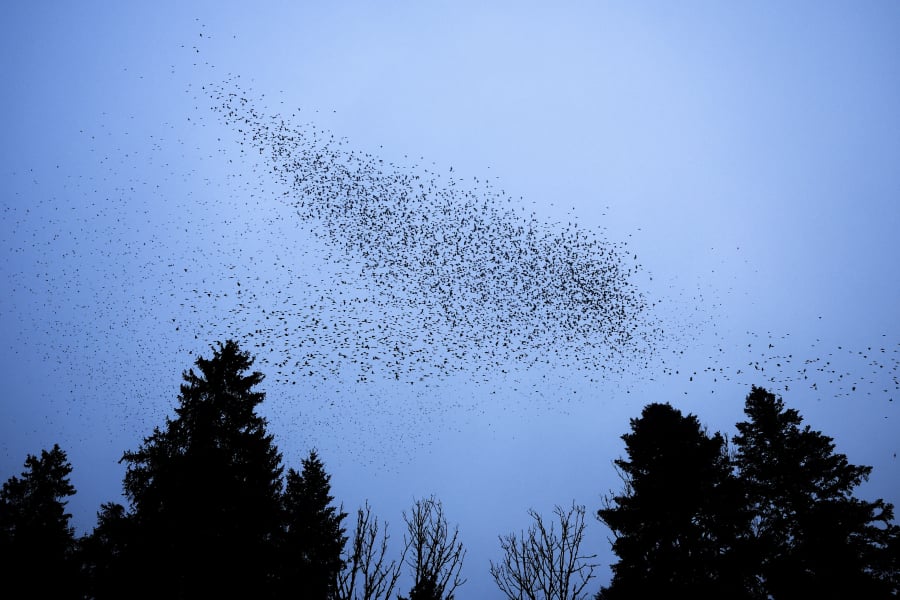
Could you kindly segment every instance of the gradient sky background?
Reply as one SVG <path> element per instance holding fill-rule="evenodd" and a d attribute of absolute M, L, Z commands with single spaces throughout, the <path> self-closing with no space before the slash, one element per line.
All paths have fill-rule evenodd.
<path fill-rule="evenodd" d="M 515 204 L 551 228 L 575 222 L 642 265 L 633 281 L 653 304 L 649 317 L 665 331 L 637 360 L 596 370 L 581 368 L 593 361 L 555 358 L 534 369 L 512 361 L 505 373 L 474 362 L 449 375 L 422 370 L 423 381 L 307 376 L 285 382 L 261 356 L 267 416 L 288 467 L 316 446 L 332 477 L 333 493 L 351 514 L 367 498 L 398 540 L 402 534 L 401 511 L 429 493 L 441 499 L 468 550 L 459 597 L 501 597 L 488 575 L 488 560 L 501 558 L 496 536 L 528 527 L 527 508 L 550 515 L 555 504 L 583 503 L 589 511 L 587 549 L 599 555 L 596 588 L 609 578 L 608 532 L 593 516 L 604 494 L 621 487 L 611 461 L 622 454 L 621 435 L 647 402 L 667 401 L 729 435 L 753 383 L 780 394 L 855 463 L 876 467 L 860 494 L 900 502 L 898 451 L 900 329 L 897 236 L 900 220 L 900 5 L 894 2 L 614 3 L 327 3 L 222 3 L 17 2 L 4 5 L 0 28 L 2 227 L 2 377 L 6 387 L 0 409 L 0 475 L 18 474 L 26 455 L 60 442 L 73 464 L 77 496 L 69 503 L 79 533 L 91 530 L 100 503 L 120 499 L 123 455 L 172 413 L 182 373 L 216 341 L 239 335 L 285 294 L 301 303 L 316 295 L 340 293 L 341 270 L 310 223 L 301 223 L 251 151 L 240 153 L 239 135 L 211 112 L 210 85 L 241 92 L 264 114 L 282 113 L 298 126 L 326 129 L 354 149 L 424 178 L 494 181 Z M 255 275 L 262 278 L 252 307 L 239 310 L 224 294 Z"/>

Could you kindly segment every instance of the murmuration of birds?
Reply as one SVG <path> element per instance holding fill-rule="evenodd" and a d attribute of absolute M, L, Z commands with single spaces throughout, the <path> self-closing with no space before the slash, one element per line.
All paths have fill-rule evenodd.
<path fill-rule="evenodd" d="M 682 304 L 663 290 L 652 294 L 633 251 L 598 230 L 546 220 L 500 189 L 495 180 L 468 177 L 420 164 L 397 164 L 363 150 L 302 117 L 302 111 L 271 111 L 234 76 L 201 78 L 192 70 L 188 94 L 159 115 L 160 107 L 122 106 L 122 113 L 85 118 L 70 164 L 37 164 L 8 177 L 10 203 L 3 208 L 4 323 L 9 327 L 8 352 L 38 362 L 47 372 L 45 392 L 58 412 L 46 418 L 68 424 L 75 418 L 104 420 L 113 436 L 124 426 L 106 413 L 114 405 L 133 427 L 141 435 L 171 409 L 181 371 L 215 342 L 235 338 L 253 355 L 284 415 L 326 426 L 336 413 L 364 428 L 370 416 L 389 414 L 408 440 L 411 421 L 455 408 L 424 399 L 431 380 L 451 380 L 457 396 L 463 382 L 493 398 L 533 397 L 555 411 L 583 382 L 664 381 L 667 394 L 710 393 L 728 386 L 765 385 L 773 391 L 803 390 L 821 399 L 872 397 L 891 400 L 900 389 L 900 344 L 886 335 L 860 347 L 784 333 L 735 332 L 722 338 L 707 302 Z M 705 320 L 698 327 L 684 325 L 685 311 Z M 481 382 L 510 393 L 495 396 Z M 396 403 L 400 385 L 412 392 Z"/>
<path fill-rule="evenodd" d="M 688 330 L 640 285 L 641 267 L 624 243 L 578 226 L 577 220 L 564 224 L 543 221 L 488 180 L 459 178 L 418 164 L 399 165 L 353 148 L 350 142 L 292 114 L 268 113 L 236 79 L 203 87 L 221 124 L 234 132 L 243 157 L 262 161 L 259 186 L 270 191 L 326 248 L 323 260 L 341 268 L 329 287 L 315 289 L 308 304 L 250 310 L 280 324 L 281 330 L 263 326 L 243 334 L 285 381 L 304 376 L 352 375 L 359 381 L 384 377 L 411 382 L 461 371 L 470 373 L 524 371 L 538 367 L 546 372 L 581 372 L 594 381 L 627 382 L 649 378 L 668 378 L 687 392 L 703 388 L 714 394 L 719 384 L 766 385 L 778 391 L 805 390 L 837 397 L 879 394 L 889 400 L 900 387 L 900 345 L 881 344 L 861 350 L 828 349 L 818 340 L 805 350 L 787 334 L 745 332 L 739 343 L 712 332 L 713 346 L 692 365 L 683 364 L 684 351 L 702 335 Z"/>
<path fill-rule="evenodd" d="M 475 373 L 505 368 L 526 369 L 537 364 L 615 373 L 650 357 L 663 330 L 653 321 L 652 304 L 635 281 L 639 266 L 624 246 L 572 223 L 567 225 L 544 223 L 488 181 L 463 181 L 417 165 L 401 166 L 353 149 L 348 141 L 308 123 L 297 122 L 296 115 L 266 114 L 234 80 L 204 87 L 222 124 L 236 132 L 240 149 L 262 159 L 266 168 L 257 172 L 280 191 L 278 196 L 327 248 L 326 261 L 342 266 L 343 277 L 315 300 L 293 308 L 268 307 L 266 317 L 286 326 L 277 331 L 292 340 L 291 353 L 262 358 L 292 374 L 339 374 L 352 365 L 359 381 L 376 374 L 410 382 L 461 370 Z M 257 327 L 241 333 L 246 341 L 272 348 L 272 327 Z"/>

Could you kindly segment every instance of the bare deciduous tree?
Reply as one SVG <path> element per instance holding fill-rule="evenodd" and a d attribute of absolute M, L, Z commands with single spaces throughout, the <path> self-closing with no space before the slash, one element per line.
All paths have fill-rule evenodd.
<path fill-rule="evenodd" d="M 500 537 L 500 544 L 505 556 L 497 565 L 491 560 L 490 572 L 498 586 L 510 600 L 580 600 L 587 597 L 585 588 L 593 577 L 593 571 L 598 565 L 592 561 L 597 556 L 580 554 L 585 524 L 585 507 L 573 503 L 568 510 L 556 505 L 554 512 L 558 520 L 559 528 L 557 533 L 555 520 L 547 527 L 542 516 L 533 509 L 527 511 L 534 521 L 530 528 L 518 536 L 512 534 Z"/>
<path fill-rule="evenodd" d="M 410 597 L 413 598 L 426 593 L 422 591 L 427 589 L 437 597 L 446 600 L 452 600 L 455 590 L 466 581 L 459 576 L 466 551 L 458 538 L 458 526 L 451 532 L 440 501 L 432 497 L 415 501 L 410 514 L 402 513 L 407 526 L 407 534 L 403 538 L 410 551 L 406 557 L 406 563 L 413 569 L 414 583 Z"/>
<path fill-rule="evenodd" d="M 351 545 L 349 545 L 344 557 L 345 568 L 339 575 L 337 588 L 339 600 L 383 600 L 391 597 L 397 583 L 406 553 L 409 547 L 408 542 L 404 547 L 399 560 L 387 562 L 388 542 L 387 524 L 380 525 L 377 516 L 372 515 L 370 506 L 367 501 L 365 506 L 357 510 L 357 522 Z"/>

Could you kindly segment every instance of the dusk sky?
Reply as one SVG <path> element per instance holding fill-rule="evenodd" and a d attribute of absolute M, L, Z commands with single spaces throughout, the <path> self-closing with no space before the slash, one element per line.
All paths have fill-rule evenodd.
<path fill-rule="evenodd" d="M 585 551 L 597 555 L 595 591 L 610 578 L 609 531 L 594 517 L 604 495 L 622 489 L 612 461 L 624 452 L 620 437 L 647 402 L 668 402 L 731 437 L 752 384 L 777 393 L 854 462 L 875 467 L 859 495 L 900 503 L 900 269 L 900 4 L 893 2 L 634 2 L 454 3 L 152 2 L 16 2 L 5 5 L 0 23 L 2 244 L 0 466 L 2 480 L 20 472 L 26 456 L 59 443 L 74 467 L 70 511 L 79 534 L 92 530 L 100 503 L 121 500 L 122 456 L 173 414 L 182 373 L 218 341 L 237 339 L 265 375 L 262 411 L 289 467 L 315 447 L 332 477 L 333 496 L 351 516 L 367 499 L 397 542 L 403 536 L 402 510 L 434 493 L 467 549 L 459 598 L 501 598 L 487 570 L 501 555 L 497 536 L 527 528 L 529 507 L 550 518 L 554 505 L 584 504 L 589 516 Z"/>

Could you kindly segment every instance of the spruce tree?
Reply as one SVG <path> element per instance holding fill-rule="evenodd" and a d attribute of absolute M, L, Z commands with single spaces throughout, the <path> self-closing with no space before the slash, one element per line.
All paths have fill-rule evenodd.
<path fill-rule="evenodd" d="M 75 542 L 73 529 L 70 525 L 71 515 L 65 511 L 67 498 L 75 494 L 75 489 L 68 478 L 73 468 L 57 443 L 50 451 L 42 450 L 40 457 L 28 455 L 25 462 L 25 468 L 20 477 L 12 476 L 0 488 L 0 571 L 5 588 L 4 597 L 13 597 L 68 598 L 78 597 L 78 571 L 74 558 Z"/>
<path fill-rule="evenodd" d="M 273 577 L 273 541 L 280 528 L 281 456 L 266 429 L 266 422 L 255 410 L 265 395 L 255 389 L 263 380 L 261 372 L 248 372 L 254 360 L 232 340 L 213 348 L 213 358 L 196 360 L 197 373 L 192 369 L 184 373 L 175 418 L 167 418 L 164 429 L 156 428 L 137 450 L 125 453 L 122 460 L 128 464 L 123 487 L 130 502 L 135 533 L 129 563 L 139 570 L 133 580 L 133 596 L 181 598 L 216 597 L 265 597 Z"/>
<path fill-rule="evenodd" d="M 434 578 L 427 575 L 418 581 L 411 590 L 408 599 L 401 598 L 401 600 L 453 600 L 452 597 L 444 599 Z"/>
<path fill-rule="evenodd" d="M 86 597 L 96 600 L 116 599 L 137 596 L 132 592 L 133 582 L 140 571 L 137 565 L 128 562 L 131 557 L 135 537 L 134 532 L 135 520 L 127 514 L 125 507 L 118 503 L 109 502 L 103 504 L 97 514 L 97 524 L 91 533 L 82 537 L 79 541 L 79 557 L 85 583 Z"/>
<path fill-rule="evenodd" d="M 347 515 L 341 509 L 334 506 L 330 488 L 330 477 L 314 449 L 302 463 L 301 473 L 289 468 L 283 499 L 285 525 L 280 552 L 281 567 L 280 597 L 298 597 L 310 600 L 330 600 L 336 592 L 339 574 L 343 568 L 342 552 L 347 539 L 342 523 Z"/>
<path fill-rule="evenodd" d="M 732 475 L 724 439 L 720 434 L 708 435 L 694 415 L 685 416 L 670 405 L 656 403 L 644 407 L 640 419 L 631 419 L 631 432 L 624 434 L 627 458 L 614 461 L 626 486 L 622 492 L 606 500 L 606 507 L 598 511 L 598 517 L 614 532 L 613 550 L 620 560 L 612 566 L 613 576 L 610 585 L 602 590 L 597 598 L 732 598 L 751 597 L 742 566 L 740 539 L 748 519 L 742 511 L 739 484 Z"/>
<path fill-rule="evenodd" d="M 786 408 L 781 399 L 761 388 L 754 387 L 746 399 L 745 410 L 748 420 L 737 425 L 739 432 L 734 441 L 737 449 L 736 461 L 746 488 L 748 508 L 753 514 L 754 563 L 758 565 L 757 576 L 767 595 L 777 600 L 795 598 L 849 597 L 864 598 L 890 597 L 897 594 L 897 549 L 898 527 L 891 523 L 894 508 L 883 500 L 867 501 L 853 497 L 853 490 L 867 479 L 873 468 L 850 464 L 844 454 L 836 453 L 833 439 L 804 425 L 797 410 Z"/>

